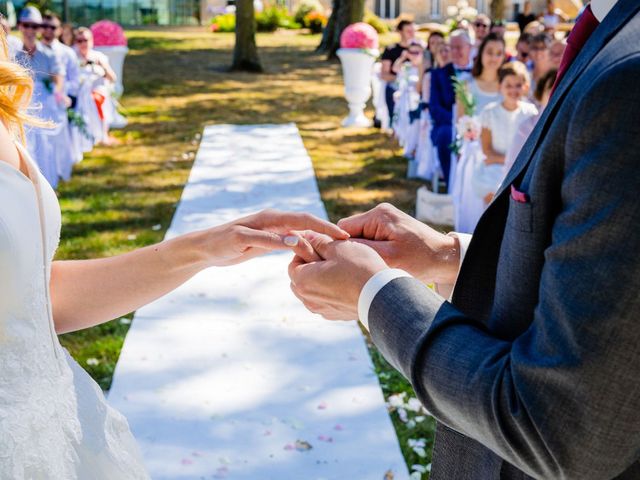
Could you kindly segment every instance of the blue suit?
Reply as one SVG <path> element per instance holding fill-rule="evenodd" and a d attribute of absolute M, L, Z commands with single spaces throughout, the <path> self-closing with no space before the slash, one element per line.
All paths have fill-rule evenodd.
<path fill-rule="evenodd" d="M 449 183 L 451 158 L 451 151 L 450 146 L 453 140 L 453 110 L 455 103 L 455 95 L 451 78 L 455 73 L 454 65 L 450 63 L 442 68 L 431 70 L 430 113 L 432 118 L 433 124 L 431 139 L 433 143 L 437 148 L 439 161 L 443 171 L 445 181 L 448 187 Z"/>

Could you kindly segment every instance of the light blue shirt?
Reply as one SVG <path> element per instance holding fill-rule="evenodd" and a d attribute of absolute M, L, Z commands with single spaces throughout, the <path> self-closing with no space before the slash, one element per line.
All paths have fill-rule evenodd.
<path fill-rule="evenodd" d="M 77 96 L 80 80 L 79 60 L 75 50 L 55 39 L 50 46 L 46 46 L 47 49 L 51 50 L 60 61 L 64 69 L 65 91 L 68 96 Z"/>
<path fill-rule="evenodd" d="M 50 79 L 52 75 L 64 75 L 64 68 L 60 59 L 56 56 L 52 50 L 37 42 L 34 54 L 30 56 L 25 50 L 19 50 L 16 54 L 15 58 L 16 62 L 29 70 L 34 81 L 41 81 Z"/>

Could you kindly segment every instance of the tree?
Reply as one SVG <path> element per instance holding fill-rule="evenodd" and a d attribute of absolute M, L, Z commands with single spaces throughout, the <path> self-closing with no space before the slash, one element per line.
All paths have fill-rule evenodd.
<path fill-rule="evenodd" d="M 236 14 L 235 43 L 233 59 L 231 70 L 238 70 L 254 72 L 262 72 L 263 70 L 259 59 L 255 37 L 256 30 L 256 26 L 254 6 L 254 0 L 236 0 Z"/>
<path fill-rule="evenodd" d="M 340 36 L 344 29 L 350 24 L 362 21 L 364 16 L 365 0 L 333 0 L 332 5 L 332 12 L 326 27 L 324 31 L 321 43 L 316 50 L 327 53 L 329 59 L 336 57 L 336 52 L 340 46 Z"/>
<path fill-rule="evenodd" d="M 505 0 L 491 0 L 490 9 L 491 19 L 505 19 Z"/>

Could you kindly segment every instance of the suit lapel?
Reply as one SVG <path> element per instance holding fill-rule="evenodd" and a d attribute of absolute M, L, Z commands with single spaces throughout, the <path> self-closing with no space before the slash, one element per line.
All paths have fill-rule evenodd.
<path fill-rule="evenodd" d="M 555 116 L 562 100 L 567 94 L 569 89 L 599 52 L 616 32 L 625 25 L 630 18 L 635 15 L 640 8 L 640 3 L 636 0 L 619 0 L 613 9 L 596 29 L 570 67 L 556 89 L 554 94 L 533 131 L 521 151 L 495 197 L 501 195 L 515 180 L 529 164 L 534 152 Z"/>

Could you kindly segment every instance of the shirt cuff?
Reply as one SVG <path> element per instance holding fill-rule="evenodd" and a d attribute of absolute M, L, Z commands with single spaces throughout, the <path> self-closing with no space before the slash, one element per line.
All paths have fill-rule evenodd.
<path fill-rule="evenodd" d="M 451 232 L 447 235 L 457 238 L 459 242 L 460 248 L 460 260 L 459 265 L 461 266 L 463 262 L 470 243 L 472 238 L 472 234 L 461 233 L 455 232 Z"/>
<path fill-rule="evenodd" d="M 369 323 L 368 318 L 370 307 L 375 297 L 382 288 L 395 279 L 402 277 L 411 277 L 411 275 L 404 271 L 399 269 L 387 269 L 379 272 L 370 278 L 363 288 L 360 294 L 358 304 L 358 313 L 360 321 L 367 330 L 369 330 Z"/>

